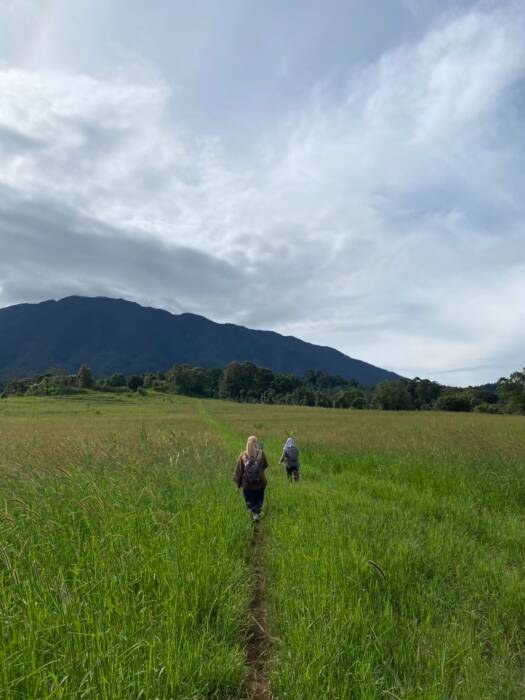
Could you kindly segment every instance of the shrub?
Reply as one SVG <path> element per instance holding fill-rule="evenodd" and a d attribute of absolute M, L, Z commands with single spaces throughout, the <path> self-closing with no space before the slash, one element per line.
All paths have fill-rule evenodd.
<path fill-rule="evenodd" d="M 459 392 L 451 392 L 442 394 L 435 403 L 435 407 L 439 410 L 459 412 L 470 412 L 472 407 L 470 396 L 465 392 L 457 391 Z"/>
<path fill-rule="evenodd" d="M 498 404 L 484 402 L 479 404 L 474 407 L 473 411 L 477 413 L 492 414 L 500 414 L 503 412 Z"/>
<path fill-rule="evenodd" d="M 131 376 L 127 383 L 128 388 L 133 391 L 137 391 L 139 388 L 143 386 L 144 382 L 143 377 L 138 375 L 135 375 Z"/>

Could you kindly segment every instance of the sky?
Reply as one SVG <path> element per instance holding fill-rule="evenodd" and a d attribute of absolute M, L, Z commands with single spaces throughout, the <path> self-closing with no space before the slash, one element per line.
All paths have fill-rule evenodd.
<path fill-rule="evenodd" d="M 467 0 L 200 0 L 191 3 L 174 0 L 0 0 L 0 307 L 76 294 L 125 298 L 178 313 L 186 310 L 219 321 L 275 330 L 338 350 L 409 377 L 425 377 L 456 386 L 496 381 L 525 363 L 525 0 L 474 2 Z"/>

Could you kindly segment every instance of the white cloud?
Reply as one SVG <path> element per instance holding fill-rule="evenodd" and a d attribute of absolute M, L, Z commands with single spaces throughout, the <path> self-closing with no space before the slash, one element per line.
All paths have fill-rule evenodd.
<path fill-rule="evenodd" d="M 417 43 L 403 45 L 373 64 L 352 71 L 344 97 L 338 100 L 319 87 L 308 105 L 285 122 L 267 128 L 248 163 L 230 158 L 218 138 L 203 139 L 178 128 L 172 117 L 170 90 L 164 81 L 138 83 L 59 72 L 34 72 L 11 67 L 0 71 L 0 187 L 16 195 L 22 216 L 25 202 L 46 202 L 57 217 L 63 244 L 69 234 L 72 247 L 83 233 L 79 221 L 98 221 L 94 235 L 130 246 L 131 239 L 152 241 L 152 258 L 169 249 L 174 260 L 181 248 L 201 251 L 206 257 L 186 258 L 199 282 L 188 295 L 170 277 L 170 268 L 160 267 L 154 285 L 150 275 L 126 275 L 126 266 L 116 266 L 115 279 L 101 279 L 91 244 L 84 247 L 86 258 L 70 261 L 66 270 L 35 250 L 33 271 L 40 266 L 43 285 L 26 284 L 27 294 L 56 295 L 80 278 L 88 291 L 110 293 L 196 310 L 222 320 L 232 320 L 289 332 L 323 344 L 332 344 L 353 356 L 410 374 L 426 375 L 466 367 L 489 367 L 455 373 L 455 382 L 486 380 L 518 366 L 525 336 L 524 238 L 521 175 L 523 170 L 525 135 L 519 116 L 524 101 L 525 55 L 525 6 L 516 3 L 464 12 L 432 29 Z M 5 303 L 23 300 L 23 269 L 15 283 L 13 272 L 0 297 Z M 79 219 L 66 232 L 60 209 L 77 212 Z M 39 244 L 53 247 L 54 231 L 47 225 Z M 234 279 L 234 284 L 217 285 L 220 270 Z M 117 249 L 105 244 L 108 254 L 118 257 Z M 208 285 L 207 270 L 213 268 L 213 283 Z"/>

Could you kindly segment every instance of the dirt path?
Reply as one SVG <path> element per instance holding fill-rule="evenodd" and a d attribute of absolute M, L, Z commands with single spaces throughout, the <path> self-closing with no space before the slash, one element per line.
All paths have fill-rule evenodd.
<path fill-rule="evenodd" d="M 263 558 L 264 540 L 260 524 L 255 524 L 251 544 L 250 572 L 252 579 L 252 585 L 250 605 L 249 609 L 251 618 L 246 637 L 246 657 L 248 669 L 248 673 L 245 684 L 246 700 L 271 700 L 272 696 L 269 686 L 269 661 L 270 639 L 268 632 L 268 612 L 265 594 L 266 585 L 263 566 Z"/>
<path fill-rule="evenodd" d="M 263 559 L 265 542 L 261 523 L 253 524 L 253 532 L 250 545 L 249 570 L 252 583 L 250 594 L 249 611 L 250 618 L 246 633 L 246 657 L 247 673 L 243 688 L 243 695 L 246 700 L 273 700 L 269 684 L 271 638 L 268 629 L 268 620 L 269 616 L 266 598 L 266 582 Z M 204 403 L 200 401 L 200 413 L 206 424 L 220 435 L 226 447 L 231 447 L 234 453 L 238 447 L 239 438 L 230 427 L 215 418 L 208 410 Z"/>

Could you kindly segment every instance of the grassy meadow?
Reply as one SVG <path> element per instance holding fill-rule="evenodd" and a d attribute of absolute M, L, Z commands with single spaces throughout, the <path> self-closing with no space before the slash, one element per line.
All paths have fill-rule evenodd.
<path fill-rule="evenodd" d="M 168 396 L 91 395 L 74 398 L 10 398 L 0 403 L 0 698 L 172 698 L 186 700 L 247 698 L 246 631 L 250 623 L 252 527 L 231 481 L 234 463 L 248 433 L 258 435 L 268 453 L 270 467 L 265 516 L 260 527 L 270 650 L 268 681 L 273 698 L 290 700 L 403 698 L 424 699 L 515 699 L 525 696 L 525 418 L 468 414 L 370 412 L 244 404 Z M 277 461 L 288 432 L 297 437 L 303 466 L 300 484 L 288 484 Z"/>

